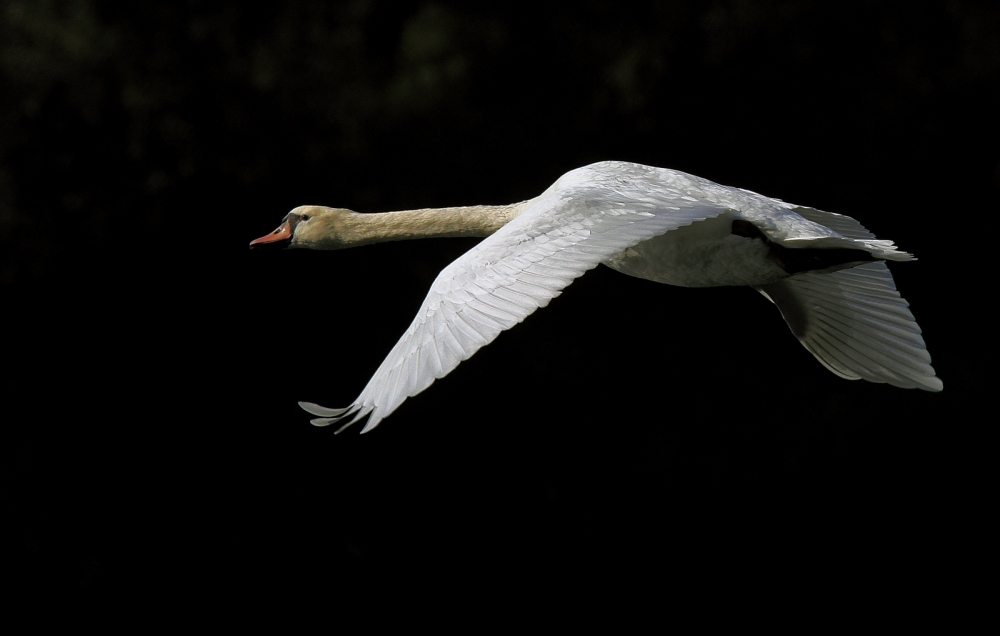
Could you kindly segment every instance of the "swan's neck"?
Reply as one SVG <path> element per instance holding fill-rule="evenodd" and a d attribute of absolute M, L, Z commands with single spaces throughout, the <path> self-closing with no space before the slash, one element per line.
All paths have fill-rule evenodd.
<path fill-rule="evenodd" d="M 504 206 L 478 206 L 411 210 L 384 213 L 352 214 L 338 236 L 343 242 L 343 247 L 350 247 L 372 243 L 390 241 L 436 237 L 483 237 L 491 235 L 519 214 L 525 204 L 520 203 Z"/>

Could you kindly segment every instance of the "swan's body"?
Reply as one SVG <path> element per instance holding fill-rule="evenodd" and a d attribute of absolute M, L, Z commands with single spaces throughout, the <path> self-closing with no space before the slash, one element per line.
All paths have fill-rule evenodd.
<path fill-rule="evenodd" d="M 434 236 L 489 236 L 439 273 L 412 324 L 351 406 L 338 410 L 300 402 L 305 410 L 319 417 L 312 422 L 321 427 L 355 415 L 342 429 L 370 413 L 364 432 L 372 429 L 409 397 L 415 395 L 552 298 L 577 277 L 601 262 L 625 274 L 669 284 L 692 287 L 751 285 L 776 304 L 795 335 L 822 364 L 841 377 L 936 391 L 941 389 L 917 325 L 883 261 L 912 261 L 912 255 L 897 250 L 891 241 L 879 240 L 851 217 L 798 206 L 675 171 L 622 162 L 603 162 L 570 171 L 537 198 L 513 205 L 365 214 L 316 206 L 296 207 L 277 230 L 250 245 L 289 239 L 293 248 L 336 249 L 379 241 Z"/>

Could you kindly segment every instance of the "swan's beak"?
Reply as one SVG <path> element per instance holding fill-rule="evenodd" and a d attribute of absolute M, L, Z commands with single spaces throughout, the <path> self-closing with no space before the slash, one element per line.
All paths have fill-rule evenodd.
<path fill-rule="evenodd" d="M 258 245 L 277 242 L 291 239 L 292 234 L 290 221 L 286 220 L 275 230 L 269 234 L 251 241 L 249 245 L 251 249 Z"/>

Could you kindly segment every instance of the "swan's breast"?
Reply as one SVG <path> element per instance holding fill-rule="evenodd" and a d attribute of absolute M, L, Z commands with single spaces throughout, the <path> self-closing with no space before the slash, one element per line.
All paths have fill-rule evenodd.
<path fill-rule="evenodd" d="M 755 285 L 769 284 L 785 278 L 789 275 L 772 256 L 769 246 L 761 239 L 735 235 L 732 231 L 733 217 L 727 213 L 714 218 L 696 222 L 642 242 L 610 258 L 606 264 L 616 270 L 629 275 L 666 284 L 688 287 Z"/>

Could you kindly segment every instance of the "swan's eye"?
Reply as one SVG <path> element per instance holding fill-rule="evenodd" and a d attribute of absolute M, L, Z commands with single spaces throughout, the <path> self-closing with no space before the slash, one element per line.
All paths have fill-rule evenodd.
<path fill-rule="evenodd" d="M 308 221 L 310 217 L 307 215 L 303 215 L 300 217 L 300 221 Z"/>

